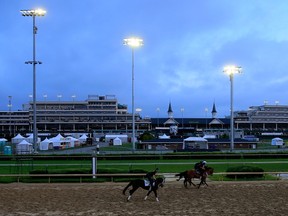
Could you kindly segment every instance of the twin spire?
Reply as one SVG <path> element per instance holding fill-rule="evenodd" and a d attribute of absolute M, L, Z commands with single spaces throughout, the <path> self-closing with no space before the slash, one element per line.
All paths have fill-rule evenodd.
<path fill-rule="evenodd" d="M 168 112 L 168 118 L 171 118 L 169 119 L 173 118 L 173 112 L 171 102 L 170 100 L 169 104 L 167 114 Z M 216 118 L 217 112 L 215 102 L 213 102 L 213 105 L 211 113 L 212 113 L 212 118 Z"/>

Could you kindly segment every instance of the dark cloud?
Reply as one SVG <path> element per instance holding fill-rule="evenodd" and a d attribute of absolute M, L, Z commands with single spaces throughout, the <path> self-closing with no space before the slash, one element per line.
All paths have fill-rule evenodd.
<path fill-rule="evenodd" d="M 180 109 L 184 108 L 186 116 L 205 117 L 205 108 L 211 109 L 215 100 L 219 117 L 229 115 L 230 98 L 229 79 L 222 72 L 224 65 L 231 63 L 237 64 L 243 67 L 243 73 L 235 78 L 235 109 L 246 109 L 252 105 L 259 105 L 265 100 L 273 101 L 278 100 L 283 104 L 287 102 L 286 94 L 287 68 L 285 59 L 288 39 L 286 27 L 288 16 L 284 9 L 288 6 L 285 2 L 277 3 L 270 1 L 239 1 L 219 0 L 198 1 L 150 0 L 137 2 L 130 0 L 93 1 L 95 0 L 71 1 L 43 0 L 36 3 L 47 9 L 46 17 L 36 17 L 36 23 L 38 28 L 37 41 L 37 60 L 43 61 L 42 65 L 37 66 L 37 98 L 42 99 L 44 94 L 48 94 L 48 99 L 55 100 L 58 94 L 63 94 L 63 100 L 70 100 L 72 95 L 77 95 L 77 100 L 85 100 L 89 94 L 115 94 L 121 104 L 127 104 L 131 108 L 131 49 L 122 45 L 123 39 L 132 35 L 143 37 L 145 45 L 135 51 L 135 106 L 141 108 L 144 116 L 157 117 L 156 108 L 160 108 L 159 116 L 166 117 L 168 106 L 170 100 L 175 110 L 175 116 L 181 117 Z M 32 58 L 32 17 L 22 17 L 19 9 L 29 9 L 35 7 L 35 1 L 30 0 L 13 2 L 4 0 L 0 3 L 1 8 L 6 8 L 2 13 L 0 39 L 1 54 L 0 65 L 0 73 L 2 82 L 0 94 L 1 101 L 0 106 L 2 110 L 7 109 L 8 95 L 12 95 L 13 109 L 21 109 L 23 103 L 27 102 L 32 91 L 32 66 L 23 63 Z"/>

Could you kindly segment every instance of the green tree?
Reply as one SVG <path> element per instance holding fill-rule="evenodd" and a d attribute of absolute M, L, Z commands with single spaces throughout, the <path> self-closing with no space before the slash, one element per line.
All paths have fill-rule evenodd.
<path fill-rule="evenodd" d="M 156 137 L 154 135 L 147 131 L 148 132 L 143 132 L 145 133 L 141 134 L 139 138 L 141 141 L 154 139 Z"/>

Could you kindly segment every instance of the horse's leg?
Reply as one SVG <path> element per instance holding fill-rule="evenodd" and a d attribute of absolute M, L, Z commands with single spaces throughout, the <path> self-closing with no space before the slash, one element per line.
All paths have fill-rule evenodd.
<path fill-rule="evenodd" d="M 187 178 L 185 178 L 183 183 L 185 188 L 187 188 Z"/>
<path fill-rule="evenodd" d="M 208 185 L 206 181 L 206 177 L 203 181 L 203 185 L 204 183 L 207 187 Z"/>
<path fill-rule="evenodd" d="M 191 183 L 195 188 L 196 185 L 192 182 L 192 178 L 189 178 L 189 182 L 191 187 Z"/>
<path fill-rule="evenodd" d="M 129 192 L 129 196 L 127 197 L 127 201 L 129 201 L 131 199 L 132 195 L 138 188 L 139 187 L 133 187 Z"/>
<path fill-rule="evenodd" d="M 157 202 L 159 202 L 158 195 L 157 196 L 157 191 L 154 187 L 153 191 Z M 147 199 L 148 195 L 145 197 L 145 201 Z M 150 192 L 151 194 L 152 191 L 147 192 L 149 193 Z"/>
<path fill-rule="evenodd" d="M 148 196 L 149 196 L 153 189 L 149 190 L 148 191 L 148 192 L 145 197 L 144 200 L 147 200 Z"/>
<path fill-rule="evenodd" d="M 204 184 L 204 181 L 203 176 L 200 176 L 200 183 L 198 185 L 198 190 L 200 188 L 201 184 Z"/>
<path fill-rule="evenodd" d="M 156 196 L 156 201 L 159 202 L 158 195 L 157 194 L 157 190 L 155 188 L 154 192 L 155 198 Z"/>
<path fill-rule="evenodd" d="M 198 190 L 200 187 L 202 183 L 203 185 L 203 179 L 201 177 L 200 181 L 201 180 L 199 184 L 198 185 Z"/>
<path fill-rule="evenodd" d="M 187 182 L 188 180 L 190 187 L 192 183 L 191 178 L 187 178 L 189 179 L 187 180 Z"/>
<path fill-rule="evenodd" d="M 207 187 L 208 185 L 206 181 L 206 176 L 205 178 L 203 177 L 202 176 L 201 181 L 198 186 L 199 189 L 202 183 L 204 186 L 204 183 Z"/>

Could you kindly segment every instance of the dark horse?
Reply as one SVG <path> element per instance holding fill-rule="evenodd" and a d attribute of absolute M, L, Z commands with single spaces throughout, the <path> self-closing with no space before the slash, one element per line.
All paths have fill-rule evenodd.
<path fill-rule="evenodd" d="M 178 181 L 182 178 L 184 178 L 184 185 L 187 189 L 187 183 L 189 183 L 191 187 L 191 184 L 194 186 L 196 186 L 192 181 L 192 179 L 197 178 L 201 180 L 199 184 L 198 185 L 198 189 L 202 184 L 208 186 L 207 182 L 206 181 L 208 175 L 212 175 L 214 171 L 214 169 L 210 167 L 205 167 L 205 170 L 203 174 L 202 179 L 201 177 L 199 173 L 198 173 L 194 170 L 187 170 L 178 174 L 175 175 L 175 177 L 179 177 L 180 178 L 176 180 Z"/>
<path fill-rule="evenodd" d="M 149 194 L 153 191 L 157 201 L 159 201 L 157 194 L 157 191 L 159 187 L 163 187 L 165 182 L 164 178 L 158 177 L 155 181 L 155 184 L 150 191 L 149 188 L 150 190 L 150 185 L 145 184 L 145 180 L 146 181 L 148 180 L 139 179 L 131 180 L 127 186 L 123 189 L 123 194 L 125 195 L 126 190 L 131 186 L 132 186 L 132 188 L 129 192 L 129 196 L 127 197 L 127 201 L 129 201 L 130 200 L 133 193 L 140 187 L 144 189 L 145 190 L 149 190 L 144 199 L 145 200 L 148 198 Z"/>

